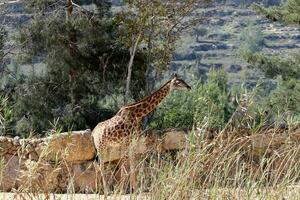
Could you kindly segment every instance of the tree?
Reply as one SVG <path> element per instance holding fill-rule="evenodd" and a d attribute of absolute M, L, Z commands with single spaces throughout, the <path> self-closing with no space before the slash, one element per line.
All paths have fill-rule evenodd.
<path fill-rule="evenodd" d="M 245 54 L 244 58 L 250 63 L 264 72 L 266 76 L 270 78 L 277 79 L 278 85 L 276 90 L 272 91 L 268 101 L 269 101 L 268 106 L 272 108 L 274 115 L 281 115 L 284 113 L 288 112 L 293 115 L 300 115 L 299 107 L 300 107 L 299 101 L 300 97 L 300 81 L 299 83 L 300 75 L 300 57 L 299 53 L 295 53 L 287 55 L 285 54 L 272 55 L 268 55 L 264 53 L 256 52 Z M 252 7 L 258 12 L 264 14 L 268 18 L 274 21 L 278 21 L 286 25 L 295 24 L 300 26 L 300 1 L 296 0 L 288 0 L 280 6 L 274 6 L 269 8 L 265 8 L 259 5 L 255 4 Z"/>
<path fill-rule="evenodd" d="M 286 56 L 283 55 L 271 56 L 263 54 L 250 54 L 246 59 L 260 68 L 265 72 L 267 76 L 273 78 L 279 75 L 284 77 L 282 78 L 286 80 L 290 78 L 294 78 L 299 79 L 300 69 L 299 62 L 300 64 L 299 54 L 294 54 Z M 292 24 L 296 24 L 300 25 L 300 1 L 296 0 L 287 0 L 283 5 L 279 6 L 274 6 L 269 8 L 265 8 L 257 4 L 253 4 L 252 7 L 258 12 L 264 14 L 268 18 L 274 21 L 279 21 L 287 25 Z"/>
<path fill-rule="evenodd" d="M 269 8 L 265 8 L 257 4 L 253 4 L 252 7 L 254 9 L 258 12 L 264 14 L 265 16 L 273 21 L 278 21 L 282 22 L 286 24 L 300 24 L 300 2 L 297 0 L 286 0 L 283 5 L 279 6 L 274 6 Z"/>
<path fill-rule="evenodd" d="M 125 9 L 118 13 L 116 19 L 120 25 L 118 30 L 120 35 L 120 41 L 130 49 L 130 60 L 127 67 L 127 76 L 125 96 L 125 104 L 130 97 L 129 93 L 132 69 L 132 65 L 134 60 L 136 51 L 138 48 L 142 48 L 146 49 L 147 55 L 147 65 L 148 77 L 151 69 L 152 64 L 158 72 L 165 70 L 167 65 L 171 61 L 172 55 L 175 49 L 175 42 L 180 37 L 180 33 L 189 27 L 197 21 L 192 15 L 193 11 L 194 10 L 201 5 L 208 2 L 207 0 L 189 0 L 181 1 L 175 0 L 161 1 L 139 0 L 124 0 L 124 7 Z M 149 86 L 147 93 L 154 87 Z"/>
<path fill-rule="evenodd" d="M 223 128 L 226 123 L 229 119 L 232 113 L 229 103 L 230 103 L 229 98 L 230 92 L 227 84 L 227 77 L 225 71 L 221 70 L 211 70 L 208 75 L 207 83 L 200 85 L 197 89 L 195 96 L 195 110 L 194 119 L 197 126 L 201 126 L 206 125 L 211 128 Z"/>
<path fill-rule="evenodd" d="M 32 131 L 40 133 L 55 126 L 59 126 L 62 130 L 92 128 L 99 122 L 112 116 L 119 106 L 126 73 L 126 63 L 130 57 L 128 50 L 117 39 L 117 28 L 110 12 L 109 1 L 93 1 L 98 8 L 92 11 L 84 9 L 83 4 L 93 3 L 90 1 L 71 1 L 43 0 L 29 0 L 24 2 L 27 10 L 32 16 L 31 21 L 21 27 L 17 42 L 22 45 L 19 59 L 21 64 L 27 64 L 43 63 L 40 68 L 35 69 L 40 72 L 35 76 L 25 75 L 5 87 L 5 92 L 10 91 L 10 101 L 13 105 L 15 129 L 16 134 L 26 136 Z M 135 66 L 132 95 L 135 99 L 145 86 L 145 75 L 146 69 L 144 53 L 140 50 L 136 52 L 134 67 Z"/>
<path fill-rule="evenodd" d="M 5 42 L 6 32 L 4 28 L 4 27 L 1 26 L 0 29 L 0 71 L 3 71 L 4 63 L 3 64 L 4 60 L 4 55 L 5 57 L 4 48 Z"/>

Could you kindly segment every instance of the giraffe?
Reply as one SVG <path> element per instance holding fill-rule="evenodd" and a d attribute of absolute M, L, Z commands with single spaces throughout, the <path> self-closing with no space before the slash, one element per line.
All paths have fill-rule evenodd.
<path fill-rule="evenodd" d="M 108 151 L 109 146 L 118 145 L 122 145 L 128 148 L 134 135 L 138 137 L 142 132 L 141 127 L 143 117 L 147 116 L 151 112 L 156 108 L 171 91 L 176 90 L 190 90 L 191 88 L 189 85 L 176 74 L 175 74 L 173 78 L 165 83 L 165 84 L 156 91 L 150 95 L 135 103 L 121 107 L 121 109 L 117 112 L 115 116 L 105 121 L 101 122 L 93 129 L 92 134 L 93 141 L 98 155 L 100 160 L 100 171 L 104 173 L 104 163 L 111 160 L 106 156 L 110 156 L 104 153 Z M 129 180 L 130 185 L 130 189 L 136 189 L 136 180 L 135 176 L 134 169 L 135 164 L 130 162 L 134 162 L 134 157 L 128 159 L 128 152 L 120 152 L 124 153 L 123 158 L 119 164 L 119 167 L 121 171 L 121 177 L 124 183 L 124 178 L 129 165 L 130 169 Z M 102 179 L 105 193 L 107 192 L 106 181 L 102 173 Z"/>

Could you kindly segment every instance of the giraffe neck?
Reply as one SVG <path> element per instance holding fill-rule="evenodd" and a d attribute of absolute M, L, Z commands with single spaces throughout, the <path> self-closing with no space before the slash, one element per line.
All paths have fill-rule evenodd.
<path fill-rule="evenodd" d="M 171 91 L 170 86 L 170 81 L 169 81 L 165 84 L 159 89 L 150 95 L 139 101 L 133 104 L 128 105 L 123 107 L 120 111 L 122 110 L 126 110 L 133 114 L 135 118 L 140 119 L 146 116 L 156 108 L 163 100 L 169 93 Z"/>

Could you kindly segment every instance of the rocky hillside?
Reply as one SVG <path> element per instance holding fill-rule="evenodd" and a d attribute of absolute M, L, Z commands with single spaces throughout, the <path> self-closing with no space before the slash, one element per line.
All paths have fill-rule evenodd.
<path fill-rule="evenodd" d="M 271 22 L 263 16 L 259 15 L 250 9 L 246 9 L 229 6 L 221 6 L 198 11 L 206 19 L 203 24 L 199 25 L 190 32 L 185 34 L 178 43 L 178 47 L 172 63 L 172 71 L 190 69 L 191 73 L 199 76 L 206 73 L 210 68 L 224 68 L 231 76 L 234 80 L 239 79 L 241 74 L 248 73 L 247 78 L 251 80 L 251 76 L 254 72 L 250 70 L 250 75 L 247 68 L 248 64 L 239 57 L 240 48 L 244 45 L 259 45 L 261 51 L 271 54 L 277 53 L 282 54 L 289 52 L 299 51 L 300 43 L 300 32 L 298 27 L 288 27 L 278 23 Z"/>
<path fill-rule="evenodd" d="M 254 39 L 261 39 L 261 50 L 268 53 L 284 53 L 288 52 L 299 51 L 300 43 L 300 35 L 299 28 L 295 27 L 287 27 L 283 26 L 279 23 L 274 23 L 259 15 L 250 9 L 242 7 L 258 1 L 250 0 L 228 0 L 224 1 L 217 1 L 218 5 L 208 8 L 202 9 L 198 9 L 197 15 L 206 18 L 202 23 L 183 35 L 178 43 L 176 52 L 173 57 L 173 61 L 170 68 L 170 73 L 176 71 L 181 74 L 188 76 L 192 75 L 197 79 L 205 74 L 210 68 L 223 68 L 230 74 L 230 78 L 232 82 L 240 81 L 241 76 L 247 77 L 248 82 L 255 81 L 259 75 L 259 72 L 254 72 L 247 69 L 248 64 L 239 57 L 238 53 L 244 42 L 251 44 L 251 40 L 246 37 L 255 34 Z M 25 14 L 24 9 L 21 2 L 17 1 L 13 3 L 0 5 L 4 14 L 0 16 L 1 23 L 5 25 L 9 31 L 13 34 L 18 27 L 30 20 L 30 16 Z M 275 5 L 281 2 L 278 0 L 265 0 L 258 2 L 268 5 Z M 112 3 L 116 6 L 120 5 L 120 1 L 116 0 Z M 7 63 L 13 63 L 13 59 L 8 59 Z M 26 71 L 28 67 L 24 66 L 22 71 Z M 34 65 L 40 63 L 35 61 Z"/>

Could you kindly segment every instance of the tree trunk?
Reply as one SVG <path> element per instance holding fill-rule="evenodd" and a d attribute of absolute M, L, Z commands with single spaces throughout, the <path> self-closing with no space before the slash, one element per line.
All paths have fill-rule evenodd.
<path fill-rule="evenodd" d="M 68 21 L 70 19 L 73 9 L 73 5 L 72 0 L 66 0 L 66 20 Z"/>
<path fill-rule="evenodd" d="M 134 59 L 138 44 L 139 44 L 140 40 L 141 34 L 139 34 L 135 42 L 134 46 L 130 48 L 130 58 L 127 69 L 129 71 L 127 71 L 126 88 L 124 101 L 126 105 L 127 104 L 129 99 L 130 87 L 131 78 L 132 72 L 132 68 Z"/>
<path fill-rule="evenodd" d="M 74 84 L 75 84 L 74 80 L 76 75 L 76 71 L 73 68 L 73 66 L 70 66 L 69 73 L 69 79 L 70 95 L 69 95 L 71 102 L 72 105 L 74 105 L 76 101 L 75 99 L 74 92 Z M 76 48 L 77 48 L 76 44 L 77 40 L 76 33 L 74 29 L 73 29 L 68 33 L 69 43 L 69 53 L 71 57 L 73 57 L 75 56 Z M 65 4 L 66 10 L 66 22 L 69 23 L 70 23 L 69 21 L 71 20 L 73 8 L 73 4 L 72 0 L 66 0 L 66 6 Z"/>
<path fill-rule="evenodd" d="M 154 88 L 154 83 L 151 79 L 151 75 L 152 69 L 151 70 L 152 54 L 152 44 L 153 40 L 154 24 L 154 18 L 155 17 L 151 17 L 151 27 L 148 39 L 147 50 L 148 50 L 147 55 L 147 61 L 146 78 L 146 95 L 150 95 L 152 91 Z M 152 16 L 153 16 L 153 9 L 151 15 Z"/>

